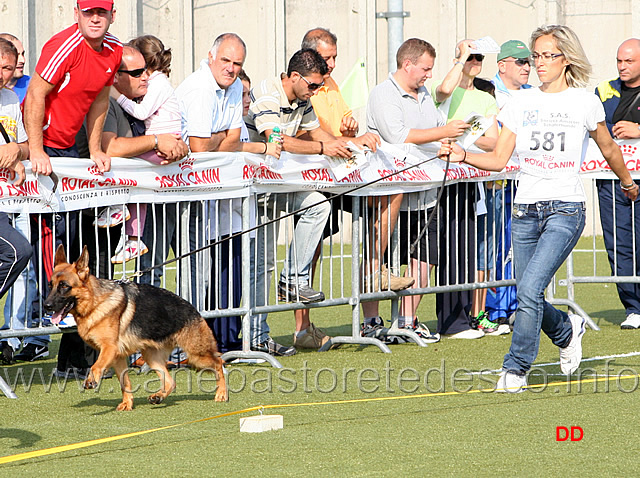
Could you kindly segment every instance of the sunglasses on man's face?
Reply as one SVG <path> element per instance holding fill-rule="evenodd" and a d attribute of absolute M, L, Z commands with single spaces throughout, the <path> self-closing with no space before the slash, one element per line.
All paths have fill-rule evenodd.
<path fill-rule="evenodd" d="M 146 71 L 146 67 L 142 67 L 144 68 L 140 68 L 132 70 L 127 70 L 121 69 L 117 71 L 120 73 L 125 73 L 131 76 L 131 77 L 138 78 Z"/>
<path fill-rule="evenodd" d="M 482 62 L 484 59 L 484 55 L 480 54 L 470 54 L 466 61 L 469 62 L 473 60 L 475 60 L 479 62 Z"/>
<path fill-rule="evenodd" d="M 314 91 L 324 86 L 324 81 L 321 83 L 320 84 L 314 83 L 309 82 L 304 76 L 300 76 L 307 84 L 310 91 Z"/>
<path fill-rule="evenodd" d="M 510 62 L 514 62 L 515 64 L 516 65 L 520 67 L 527 65 L 531 66 L 530 65 L 530 60 L 527 58 L 522 58 L 518 59 L 508 60 L 503 60 L 501 61 Z"/>

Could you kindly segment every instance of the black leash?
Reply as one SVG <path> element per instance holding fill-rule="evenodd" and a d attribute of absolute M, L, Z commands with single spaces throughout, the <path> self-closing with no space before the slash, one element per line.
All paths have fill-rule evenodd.
<path fill-rule="evenodd" d="M 434 156 L 396 171 L 365 184 L 360 185 L 341 193 L 336 194 L 330 198 L 326 198 L 318 202 L 291 212 L 279 217 L 257 225 L 245 230 L 237 232 L 199 248 L 154 266 L 151 266 L 137 272 L 129 277 L 131 278 L 140 276 L 153 270 L 183 259 L 216 246 L 226 241 L 231 240 L 242 235 L 270 225 L 276 222 L 298 214 L 311 208 L 327 202 L 332 201 L 377 183 L 383 181 L 408 170 L 422 165 L 435 159 L 439 159 L 439 156 Z M 450 163 L 450 159 L 448 155 L 446 161 L 446 166 L 436 206 L 439 203 L 442 193 L 446 181 Z M 429 223 L 429 221 L 421 233 L 423 235 Z M 435 210 L 435 207 L 430 218 L 432 221 Z"/>
<path fill-rule="evenodd" d="M 446 182 L 448 172 L 450 164 L 450 156 L 447 154 L 446 165 L 442 182 L 439 189 L 435 205 L 426 222 L 416 239 L 411 245 L 410 250 L 410 255 L 414 253 L 418 243 L 427 231 L 429 226 L 437 213 L 439 206 Z"/>

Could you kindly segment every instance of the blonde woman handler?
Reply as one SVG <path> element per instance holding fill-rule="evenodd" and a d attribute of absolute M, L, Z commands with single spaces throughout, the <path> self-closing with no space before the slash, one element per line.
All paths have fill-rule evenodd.
<path fill-rule="evenodd" d="M 585 89 L 591 69 L 590 65 L 575 33 L 565 25 L 541 26 L 533 32 L 530 42 L 533 63 L 541 83 L 539 87 L 518 91 L 497 116 L 503 127 L 494 152 L 482 154 L 467 153 L 456 145 L 444 144 L 440 153 L 450 153 L 452 161 L 463 162 L 484 170 L 501 171 L 514 151 L 518 154 L 521 166 L 518 176 L 518 188 L 514 203 L 512 222 L 512 235 L 518 302 L 511 346 L 504 358 L 503 369 L 495 390 L 502 392 L 519 392 L 526 388 L 526 374 L 537 356 L 541 329 L 559 348 L 562 373 L 571 374 L 579 367 L 582 351 L 581 340 L 585 330 L 584 318 L 558 310 L 545 301 L 544 292 L 555 273 L 575 246 L 584 228 L 585 216 L 585 194 L 578 174 L 588 143 L 588 134 L 594 139 L 611 168 L 620 180 L 620 185 L 626 196 L 633 200 L 638 196 L 638 188 L 624 164 L 620 149 L 612 139 L 605 124 L 605 114 L 601 103 L 595 95 Z"/>

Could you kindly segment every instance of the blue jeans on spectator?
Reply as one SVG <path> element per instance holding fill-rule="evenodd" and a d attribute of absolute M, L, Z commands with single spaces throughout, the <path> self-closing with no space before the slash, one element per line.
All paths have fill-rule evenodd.
<path fill-rule="evenodd" d="M 502 211 L 503 189 L 485 188 L 486 198 L 485 197 L 487 213 L 482 215 L 477 215 L 477 270 L 481 271 L 485 270 L 489 271 L 495 269 L 494 253 L 497 244 L 502 233 Z"/>
<path fill-rule="evenodd" d="M 566 347 L 572 336 L 572 327 L 567 314 L 553 307 L 544 298 L 545 290 L 552 278 L 575 246 L 584 228 L 585 220 L 585 211 L 584 202 L 543 201 L 533 204 L 515 204 L 512 219 L 512 229 L 515 273 L 516 277 L 518 303 L 511 346 L 504 358 L 503 369 L 523 376 L 530 368 L 538 353 L 541 329 L 557 347 Z"/>
<path fill-rule="evenodd" d="M 289 284 L 310 285 L 310 275 L 311 265 L 315 251 L 323 235 L 324 228 L 331 211 L 331 205 L 327 202 L 314 206 L 296 215 L 296 221 L 292 242 L 288 247 L 282 272 L 280 277 L 281 281 Z M 315 191 L 303 191 L 276 195 L 276 212 L 291 212 L 325 200 L 325 196 Z"/>
<path fill-rule="evenodd" d="M 280 280 L 287 283 L 303 285 L 310 284 L 310 270 L 315 250 L 322 237 L 325 225 L 332 206 L 326 202 L 310 208 L 298 214 L 292 242 L 288 247 L 284 265 Z M 256 238 L 251 240 L 250 268 L 251 272 L 250 286 L 252 307 L 266 305 L 269 292 L 270 275 L 275 265 L 273 254 L 274 241 L 278 238 L 278 226 L 270 225 L 257 229 Z M 320 193 L 314 191 L 310 192 L 280 193 L 258 199 L 257 218 L 259 223 L 266 223 L 282 212 L 291 212 L 324 200 L 325 196 Z M 268 340 L 270 330 L 267 321 L 267 314 L 250 314 L 251 344 L 256 345 Z"/>
<path fill-rule="evenodd" d="M 250 269 L 251 273 L 250 287 L 251 293 L 251 302 L 252 306 L 261 306 L 266 305 L 267 299 L 265 296 L 265 291 L 268 283 L 270 282 L 267 277 L 266 256 L 264 237 L 264 227 L 258 229 L 257 235 L 257 239 L 251 239 Z M 257 345 L 266 341 L 269 336 L 270 329 L 267 323 L 267 314 L 250 314 L 250 340 L 252 345 Z M 257 248 L 255 247 L 257 242 Z"/>

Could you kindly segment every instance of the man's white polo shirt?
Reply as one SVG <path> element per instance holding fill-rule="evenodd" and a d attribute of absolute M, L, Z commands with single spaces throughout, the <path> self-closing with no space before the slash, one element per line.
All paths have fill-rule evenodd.
<path fill-rule="evenodd" d="M 180 108 L 182 119 L 182 136 L 187 143 L 190 136 L 205 138 L 209 138 L 213 133 L 242 127 L 242 84 L 239 78 L 227 89 L 223 89 L 217 84 L 209 66 L 209 60 L 201 60 L 201 67 L 186 78 L 176 89 L 176 94 Z"/>

